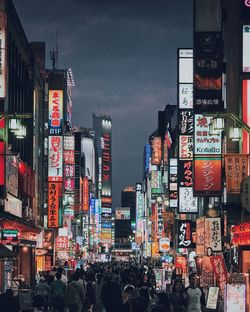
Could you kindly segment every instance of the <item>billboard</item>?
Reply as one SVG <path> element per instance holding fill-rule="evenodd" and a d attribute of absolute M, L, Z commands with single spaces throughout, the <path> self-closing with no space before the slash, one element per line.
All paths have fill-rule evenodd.
<path fill-rule="evenodd" d="M 7 191 L 16 197 L 18 197 L 18 172 L 19 164 L 18 160 L 16 156 L 8 156 L 7 159 L 7 177 L 8 177 L 6 182 L 7 186 Z"/>
<path fill-rule="evenodd" d="M 50 182 L 48 184 L 48 227 L 51 228 L 58 228 L 59 226 L 59 201 L 60 183 Z"/>
<path fill-rule="evenodd" d="M 49 105 L 48 109 L 49 113 L 49 123 L 48 121 L 49 127 L 49 135 L 62 135 L 63 114 L 63 91 L 61 90 L 49 90 L 49 101 L 48 105 Z"/>
<path fill-rule="evenodd" d="M 206 218 L 205 221 L 205 247 L 207 251 L 209 248 L 214 252 L 218 252 L 222 251 L 222 238 L 221 223 L 221 219 L 219 218 Z"/>
<path fill-rule="evenodd" d="M 212 157 L 208 158 L 204 157 L 205 158 L 195 158 L 194 163 L 195 164 L 194 169 L 194 196 L 221 196 L 222 186 L 222 176 L 221 157 Z"/>
<path fill-rule="evenodd" d="M 212 117 L 205 116 L 200 114 L 196 114 L 195 117 L 195 122 L 194 143 L 194 154 L 197 155 L 217 155 L 222 154 L 222 144 L 221 133 L 218 135 L 210 135 L 209 132 L 209 125 L 212 121 Z"/>
<path fill-rule="evenodd" d="M 151 154 L 151 146 L 150 144 L 146 144 L 144 147 L 144 174 L 145 176 L 147 172 L 148 174 L 149 168 L 149 166 Z"/>
<path fill-rule="evenodd" d="M 249 155 L 235 154 L 226 154 L 225 157 L 225 169 L 226 183 L 226 187 L 227 193 L 236 194 L 240 194 L 241 192 L 241 186 L 243 179 L 247 177 L 249 172 Z"/>
<path fill-rule="evenodd" d="M 48 165 L 48 181 L 61 182 L 62 180 L 63 159 L 62 155 L 63 147 L 62 149 L 63 137 L 61 136 L 49 136 L 48 138 L 49 142 L 49 146 Z"/>
<path fill-rule="evenodd" d="M 224 110 L 224 104 L 222 100 L 222 77 L 223 55 L 223 41 L 221 32 L 207 32 L 195 32 L 194 36 L 194 108 L 196 113 L 207 112 L 216 112 Z"/>
<path fill-rule="evenodd" d="M 0 186 L 6 185 L 5 184 L 5 155 L 4 157 L 5 151 L 5 143 L 4 141 L 0 141 L 0 173 L 1 171 L 0 178 Z"/>
<path fill-rule="evenodd" d="M 161 164 L 162 154 L 162 144 L 161 137 L 154 137 L 152 140 L 151 144 L 152 146 L 152 150 L 151 163 L 154 165 L 159 165 Z"/>
<path fill-rule="evenodd" d="M 178 183 L 180 187 L 192 187 L 193 185 L 193 161 L 191 160 L 179 160 L 178 163 Z"/>
<path fill-rule="evenodd" d="M 193 58 L 191 57 L 186 58 L 183 57 L 179 59 L 179 83 L 192 83 L 193 81 Z"/>
<path fill-rule="evenodd" d="M 118 220 L 129 220 L 130 218 L 130 207 L 117 207 L 115 210 L 115 219 Z"/>

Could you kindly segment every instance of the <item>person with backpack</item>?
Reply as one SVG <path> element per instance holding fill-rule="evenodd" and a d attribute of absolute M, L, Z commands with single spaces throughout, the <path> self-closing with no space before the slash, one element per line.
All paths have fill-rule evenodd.
<path fill-rule="evenodd" d="M 69 312 L 82 312 L 83 307 L 83 303 L 85 302 L 86 297 L 84 288 L 82 283 L 79 278 L 79 273 L 75 272 L 72 277 L 72 282 L 68 283 L 68 284 L 66 288 L 66 307 L 69 308 Z"/>
<path fill-rule="evenodd" d="M 51 292 L 53 311 L 56 312 L 63 312 L 65 308 L 65 299 L 66 287 L 65 283 L 61 280 L 62 274 L 59 272 L 57 272 L 55 276 L 56 277 L 56 281 L 54 282 L 53 283 L 51 287 Z"/>

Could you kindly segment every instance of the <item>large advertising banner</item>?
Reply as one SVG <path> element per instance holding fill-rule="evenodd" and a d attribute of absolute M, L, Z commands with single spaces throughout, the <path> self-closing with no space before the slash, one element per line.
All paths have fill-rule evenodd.
<path fill-rule="evenodd" d="M 242 121 L 249 126 L 250 126 L 250 80 L 243 80 L 242 85 Z M 242 153 L 245 154 L 249 154 L 249 136 L 248 132 L 243 130 L 242 133 Z"/>
<path fill-rule="evenodd" d="M 200 114 L 196 114 L 195 117 L 195 122 L 194 143 L 194 154 L 197 155 L 218 155 L 222 153 L 222 143 L 221 134 L 217 135 L 210 135 L 209 132 L 209 125 L 212 121 L 212 117 L 205 116 Z"/>
<path fill-rule="evenodd" d="M 179 135 L 179 159 L 192 159 L 193 157 L 193 136 L 191 135 Z"/>
<path fill-rule="evenodd" d="M 211 249 L 211 251 L 215 252 L 219 252 L 222 251 L 222 238 L 221 223 L 221 219 L 219 218 L 206 218 L 205 221 L 205 246 L 206 250 Z"/>
<path fill-rule="evenodd" d="M 7 186 L 8 193 L 10 193 L 16 197 L 18 197 L 18 172 L 19 164 L 18 160 L 16 156 L 8 156 L 7 159 L 7 184 L 6 182 Z"/>
<path fill-rule="evenodd" d="M 198 198 L 194 196 L 192 187 L 179 187 L 179 203 L 178 212 L 186 214 L 187 213 L 198 213 Z"/>
<path fill-rule="evenodd" d="M 50 182 L 48 184 L 48 228 L 58 228 L 59 226 L 59 201 L 60 183 Z"/>
<path fill-rule="evenodd" d="M 49 112 L 49 135 L 62 135 L 63 114 L 63 91 L 61 90 L 49 90 L 49 108 L 48 106 Z"/>
<path fill-rule="evenodd" d="M 83 180 L 83 207 L 82 207 L 84 212 L 87 212 L 89 209 L 89 182 L 88 177 L 84 177 Z"/>
<path fill-rule="evenodd" d="M 179 134 L 182 135 L 193 135 L 194 127 L 194 121 L 193 110 L 179 110 Z"/>
<path fill-rule="evenodd" d="M 195 158 L 194 163 L 195 164 L 194 169 L 194 192 L 195 196 L 221 196 L 222 188 L 222 166 L 220 157 L 204 157 L 202 158 Z"/>
<path fill-rule="evenodd" d="M 192 233 L 192 222 L 188 220 L 177 220 L 177 247 L 180 248 L 193 248 Z"/>
<path fill-rule="evenodd" d="M 223 55 L 223 47 L 222 32 L 208 32 L 195 32 L 194 35 L 194 108 L 196 113 L 207 112 L 214 112 L 223 111 L 224 107 L 222 99 L 222 77 Z"/>
<path fill-rule="evenodd" d="M 60 182 L 62 181 L 63 167 L 63 159 L 62 155 L 63 147 L 62 149 L 63 143 L 63 137 L 61 136 L 49 136 L 48 138 L 49 142 L 49 146 L 48 165 L 48 181 Z"/>
<path fill-rule="evenodd" d="M 115 219 L 118 220 L 130 220 L 130 207 L 117 207 L 115 210 Z"/>
<path fill-rule="evenodd" d="M 5 13 L 2 11 L 0 11 L 0 98 L 4 98 L 6 95 L 6 69 L 7 71 L 6 62 L 6 30 L 7 22 Z"/>
<path fill-rule="evenodd" d="M 227 193 L 236 194 L 240 194 L 241 192 L 241 186 L 243 179 L 247 177 L 249 174 L 249 155 L 235 154 L 226 154 L 225 157 L 225 167 L 226 183 L 226 187 Z"/>
<path fill-rule="evenodd" d="M 180 187 L 192 187 L 193 185 L 193 161 L 191 160 L 179 160 L 178 165 L 178 183 Z"/>

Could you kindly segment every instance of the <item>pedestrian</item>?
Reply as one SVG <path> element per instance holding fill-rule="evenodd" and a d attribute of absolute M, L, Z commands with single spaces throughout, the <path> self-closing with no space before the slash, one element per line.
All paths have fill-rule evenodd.
<path fill-rule="evenodd" d="M 197 278 L 195 273 L 192 273 L 189 277 L 189 287 L 187 287 L 184 293 L 184 300 L 186 300 L 186 312 L 200 312 L 205 311 L 205 305 L 206 307 L 205 300 L 205 296 L 203 291 L 197 284 Z"/>
<path fill-rule="evenodd" d="M 65 271 L 62 267 L 58 267 L 57 272 L 61 274 L 61 281 L 67 285 L 68 279 L 65 273 Z"/>
<path fill-rule="evenodd" d="M 85 279 L 86 281 L 85 287 L 86 291 L 86 299 L 84 305 L 88 312 L 92 312 L 93 307 L 96 302 L 96 289 L 95 285 L 94 276 L 92 272 L 93 271 L 89 271 L 86 275 Z"/>
<path fill-rule="evenodd" d="M 13 295 L 15 294 L 14 293 L 12 289 L 7 289 L 6 292 L 1 294 L 0 297 L 0 311 L 17 312 L 19 311 L 19 304 L 18 297 Z"/>
<path fill-rule="evenodd" d="M 130 312 L 130 304 L 133 299 L 137 297 L 137 293 L 134 286 L 132 285 L 126 285 L 123 292 L 123 300 L 124 308 L 123 310 L 127 312 Z"/>
<path fill-rule="evenodd" d="M 69 312 L 82 312 L 83 307 L 83 303 L 85 302 L 86 297 L 84 289 L 82 284 L 79 280 L 79 274 L 78 274 L 75 272 L 72 277 L 72 282 L 68 283 L 67 287 L 66 288 L 66 305 L 69 309 Z"/>
<path fill-rule="evenodd" d="M 130 307 L 131 312 L 146 312 L 148 308 L 148 302 L 144 297 L 138 296 L 140 297 L 137 297 L 131 300 Z"/>
<path fill-rule="evenodd" d="M 110 280 L 107 280 L 102 284 L 100 298 L 103 306 L 106 311 L 107 312 L 117 312 L 122 310 L 123 306 L 122 297 L 122 293 L 119 284 L 109 279 Z"/>
<path fill-rule="evenodd" d="M 169 311 L 172 311 L 172 308 L 170 302 L 169 294 L 165 292 L 157 292 L 156 297 L 156 304 L 160 305 L 166 308 L 168 312 Z"/>
<path fill-rule="evenodd" d="M 63 312 L 65 307 L 65 301 L 66 287 L 65 283 L 61 280 L 62 276 L 61 273 L 57 272 L 55 276 L 56 277 L 56 281 L 52 284 L 51 291 L 52 302 L 53 310 L 55 312 Z"/>
<path fill-rule="evenodd" d="M 41 276 L 40 280 L 35 287 L 35 291 L 36 295 L 41 296 L 44 298 L 45 306 L 46 310 L 47 309 L 48 303 L 48 299 L 50 292 L 51 287 L 47 284 L 46 278 L 43 276 Z"/>
<path fill-rule="evenodd" d="M 181 280 L 175 280 L 170 297 L 170 302 L 172 306 L 174 312 L 183 312 L 185 311 L 185 307 L 184 292 L 184 288 L 182 284 Z"/>

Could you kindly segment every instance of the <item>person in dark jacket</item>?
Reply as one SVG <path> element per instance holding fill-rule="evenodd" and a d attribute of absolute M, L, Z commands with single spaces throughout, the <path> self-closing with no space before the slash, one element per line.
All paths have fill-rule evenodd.
<path fill-rule="evenodd" d="M 174 312 L 184 312 L 185 310 L 185 302 L 183 292 L 184 292 L 184 288 L 182 284 L 181 280 L 176 280 L 174 283 L 170 297 L 170 302 L 172 306 Z"/>
<path fill-rule="evenodd" d="M 53 306 L 54 312 L 63 312 L 65 307 L 65 299 L 66 287 L 65 283 L 61 280 L 61 276 L 62 276 L 60 272 L 57 272 L 55 276 L 56 277 L 56 281 L 52 284 L 51 289 L 52 304 Z"/>
<path fill-rule="evenodd" d="M 1 294 L 0 297 L 0 311 L 17 312 L 19 311 L 19 306 L 18 297 L 14 296 L 14 293 L 12 289 L 7 289 L 6 292 Z"/>
<path fill-rule="evenodd" d="M 118 283 L 111 280 L 106 280 L 103 284 L 101 288 L 101 301 L 103 305 L 106 310 L 106 312 L 116 312 L 121 311 L 122 307 L 123 309 L 122 295 L 120 287 Z"/>

